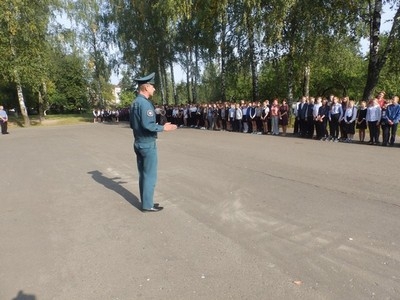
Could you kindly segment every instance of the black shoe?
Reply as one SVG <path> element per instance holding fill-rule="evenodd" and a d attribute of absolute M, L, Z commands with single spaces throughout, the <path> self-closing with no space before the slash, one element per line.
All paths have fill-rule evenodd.
<path fill-rule="evenodd" d="M 158 207 L 154 207 L 149 209 L 142 209 L 142 212 L 158 212 L 164 209 L 162 208 L 164 207 L 159 206 Z"/>
<path fill-rule="evenodd" d="M 155 208 L 159 207 L 159 203 L 154 203 L 153 206 Z"/>

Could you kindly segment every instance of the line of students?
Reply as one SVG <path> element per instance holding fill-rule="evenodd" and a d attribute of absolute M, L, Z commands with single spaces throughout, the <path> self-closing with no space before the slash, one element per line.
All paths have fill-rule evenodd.
<path fill-rule="evenodd" d="M 369 102 L 363 101 L 357 106 L 354 100 L 349 100 L 348 96 L 341 99 L 332 95 L 329 100 L 320 97 L 316 99 L 303 97 L 294 107 L 296 118 L 294 129 L 294 133 L 302 137 L 312 138 L 315 130 L 317 139 L 324 141 L 342 142 L 351 142 L 354 140 L 355 130 L 358 129 L 360 142 L 364 142 L 367 127 L 369 131 L 369 139 L 368 144 L 375 145 L 379 144 L 380 131 L 382 130 L 382 146 L 392 146 L 395 141 L 398 124 L 400 120 L 400 114 L 399 97 L 395 96 L 390 100 L 384 100 L 385 92 L 380 92 L 376 98 L 370 100 Z"/>
<path fill-rule="evenodd" d="M 93 123 L 99 122 L 97 123 L 108 122 L 113 122 L 114 120 L 117 122 L 119 122 L 119 118 L 120 112 L 117 108 L 117 110 L 99 109 L 93 109 L 92 113 L 93 115 Z"/>
<path fill-rule="evenodd" d="M 290 108 L 285 99 L 279 105 L 278 99 L 274 99 L 271 105 L 267 99 L 263 102 L 247 102 L 243 100 L 239 103 L 231 103 L 227 102 L 223 103 L 205 104 L 198 105 L 194 104 L 185 106 L 161 108 L 161 112 L 165 111 L 165 114 L 168 121 L 181 127 L 188 127 L 212 130 L 219 130 L 237 132 L 260 134 L 268 134 L 279 135 L 279 127 L 280 125 L 285 136 L 288 124 L 289 124 Z M 163 113 L 160 113 L 161 120 Z"/>
<path fill-rule="evenodd" d="M 378 96 L 367 103 L 363 101 L 358 105 L 347 97 L 339 98 L 333 95 L 328 98 L 316 97 L 303 97 L 290 108 L 285 99 L 279 104 L 278 99 L 274 99 L 271 104 L 266 100 L 262 102 L 247 102 L 243 100 L 239 103 L 232 103 L 194 104 L 174 107 L 170 106 L 156 108 L 156 113 L 160 111 L 158 117 L 181 127 L 188 127 L 212 130 L 224 130 L 236 132 L 277 135 L 281 134 L 286 135 L 291 113 L 295 117 L 293 134 L 305 138 L 314 138 L 322 141 L 345 142 L 353 142 L 355 133 L 358 128 L 359 142 L 365 142 L 366 128 L 369 130 L 369 144 L 379 145 L 380 132 L 382 128 L 382 146 L 394 145 L 398 124 L 400 120 L 400 110 L 399 99 L 396 95 L 389 101 L 384 99 L 385 93 L 381 92 Z"/>

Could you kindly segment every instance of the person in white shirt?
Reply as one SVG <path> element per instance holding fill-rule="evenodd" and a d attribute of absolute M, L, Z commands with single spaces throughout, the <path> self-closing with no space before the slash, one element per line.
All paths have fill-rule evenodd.
<path fill-rule="evenodd" d="M 94 108 L 92 112 L 93 116 L 93 123 L 94 123 L 98 122 L 99 116 L 100 115 L 100 111 L 95 109 Z"/>
<path fill-rule="evenodd" d="M 317 137 L 317 139 L 320 139 L 321 137 L 321 135 L 319 131 L 320 128 L 319 124 L 320 122 L 316 119 L 318 119 L 318 115 L 319 109 L 322 105 L 322 97 L 318 97 L 315 103 L 314 102 L 313 111 L 313 126 L 314 126 Z"/>
<path fill-rule="evenodd" d="M 4 111 L 4 107 L 0 105 L 0 120 L 1 132 L 4 136 L 4 134 L 9 134 L 8 129 L 8 116 L 5 110 Z"/>
<path fill-rule="evenodd" d="M 175 106 L 172 111 L 172 117 L 173 121 L 172 123 L 174 124 L 178 124 L 177 120 L 179 112 L 179 111 L 178 107 Z"/>
<path fill-rule="evenodd" d="M 240 132 L 242 132 L 242 123 L 243 113 L 241 108 L 239 104 L 236 104 L 235 109 L 235 131 Z"/>
<path fill-rule="evenodd" d="M 184 106 L 183 115 L 183 127 L 187 127 L 188 125 L 189 110 L 189 106 L 188 104 L 185 108 Z"/>
<path fill-rule="evenodd" d="M 377 145 L 379 142 L 379 122 L 381 118 L 381 108 L 379 104 L 377 99 L 373 99 L 375 100 L 371 100 L 368 106 L 367 110 L 366 119 L 368 126 L 370 137 L 369 145 Z"/>
<path fill-rule="evenodd" d="M 342 117 L 343 113 L 342 106 L 339 102 L 339 98 L 335 96 L 331 105 L 331 107 L 329 115 L 329 120 L 330 134 L 331 138 L 334 142 L 338 142 L 339 132 L 339 122 Z"/>
<path fill-rule="evenodd" d="M 228 130 L 231 131 L 235 131 L 235 105 L 233 104 L 231 104 L 229 109 L 228 112 Z"/>
<path fill-rule="evenodd" d="M 354 100 L 349 100 L 347 106 L 347 107 L 343 115 L 344 129 L 344 135 L 348 137 L 343 141 L 346 142 L 352 142 L 355 132 L 355 124 L 357 116 L 357 108 L 356 108 Z"/>
<path fill-rule="evenodd" d="M 299 126 L 298 113 L 299 107 L 301 102 L 300 101 L 296 101 L 298 102 L 292 104 L 292 108 L 293 114 L 295 118 L 294 119 L 294 128 L 293 133 L 294 135 L 298 135 L 299 133 Z"/>
<path fill-rule="evenodd" d="M 194 128 L 196 124 L 196 118 L 197 106 L 193 104 L 191 104 L 189 108 L 188 121 L 188 126 L 191 126 L 189 127 Z"/>

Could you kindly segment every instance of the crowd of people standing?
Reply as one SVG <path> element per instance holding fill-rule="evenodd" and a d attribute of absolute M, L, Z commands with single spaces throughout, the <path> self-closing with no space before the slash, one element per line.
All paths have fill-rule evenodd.
<path fill-rule="evenodd" d="M 190 104 L 177 106 L 157 106 L 155 110 L 157 122 L 163 124 L 170 122 L 181 127 L 188 127 L 209 130 L 217 130 L 257 134 L 286 135 L 288 126 L 294 118 L 292 134 L 304 138 L 312 138 L 323 141 L 342 142 L 353 142 L 356 131 L 358 129 L 358 140 L 362 143 L 366 142 L 371 145 L 393 146 L 395 142 L 398 124 L 400 120 L 400 113 L 399 96 L 394 96 L 389 100 L 385 99 L 385 92 L 380 92 L 377 97 L 367 102 L 363 101 L 357 103 L 347 97 L 340 98 L 332 94 L 328 98 L 318 97 L 302 97 L 296 102 L 289 106 L 285 98 L 280 102 L 277 98 L 272 101 L 267 100 L 260 102 L 251 102 L 243 100 L 238 103 L 223 102 L 219 103 Z M 367 128 L 369 133 L 369 140 L 366 141 Z M 382 143 L 378 142 L 382 131 Z"/>
<path fill-rule="evenodd" d="M 243 100 L 239 103 L 230 103 L 228 102 L 222 103 L 195 104 L 176 106 L 155 107 L 157 121 L 161 124 L 164 122 L 170 122 L 181 127 L 187 127 L 211 130 L 216 130 L 260 134 L 267 134 L 280 135 L 279 126 L 281 126 L 285 136 L 289 122 L 290 112 L 290 108 L 285 99 L 280 105 L 277 98 L 271 104 L 267 99 L 263 102 L 247 102 Z"/>
<path fill-rule="evenodd" d="M 294 133 L 304 137 L 312 138 L 315 132 L 315 138 L 323 141 L 344 142 L 353 142 L 357 128 L 359 142 L 366 142 L 366 131 L 368 128 L 369 134 L 368 144 L 372 145 L 393 146 L 396 138 L 397 129 L 400 118 L 399 96 L 394 96 L 389 100 L 385 100 L 385 92 L 380 92 L 377 97 L 367 102 L 363 101 L 357 104 L 352 100 L 347 97 L 339 98 L 333 95 L 326 99 L 319 97 L 317 99 L 302 97 L 300 101 L 295 105 L 294 112 L 296 116 L 294 127 Z M 379 142 L 380 134 L 382 130 L 382 143 Z"/>
<path fill-rule="evenodd" d="M 116 121 L 114 122 L 119 122 L 120 116 L 120 110 L 116 109 L 117 110 L 101 109 L 93 109 L 92 113 L 93 115 L 93 123 L 99 122 L 97 123 L 107 122 L 111 122 Z"/>

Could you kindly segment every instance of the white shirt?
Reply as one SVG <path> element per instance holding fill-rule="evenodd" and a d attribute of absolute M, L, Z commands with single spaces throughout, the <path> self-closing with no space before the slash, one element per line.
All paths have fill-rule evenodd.
<path fill-rule="evenodd" d="M 317 118 L 319 109 L 322 105 L 321 103 L 316 103 L 315 105 L 314 103 L 313 110 L 313 117 L 316 118 Z"/>
<path fill-rule="evenodd" d="M 351 107 L 353 108 L 347 108 L 344 114 L 344 121 L 347 123 L 351 123 L 356 120 L 357 114 L 357 108 L 355 107 Z"/>
<path fill-rule="evenodd" d="M 239 108 L 237 109 L 236 110 L 236 120 L 241 120 L 243 116 L 243 113 L 241 109 Z"/>
<path fill-rule="evenodd" d="M 380 121 L 381 117 L 381 109 L 378 103 L 377 105 L 373 106 L 369 106 L 367 109 L 366 120 L 367 122 L 371 122 Z"/>

